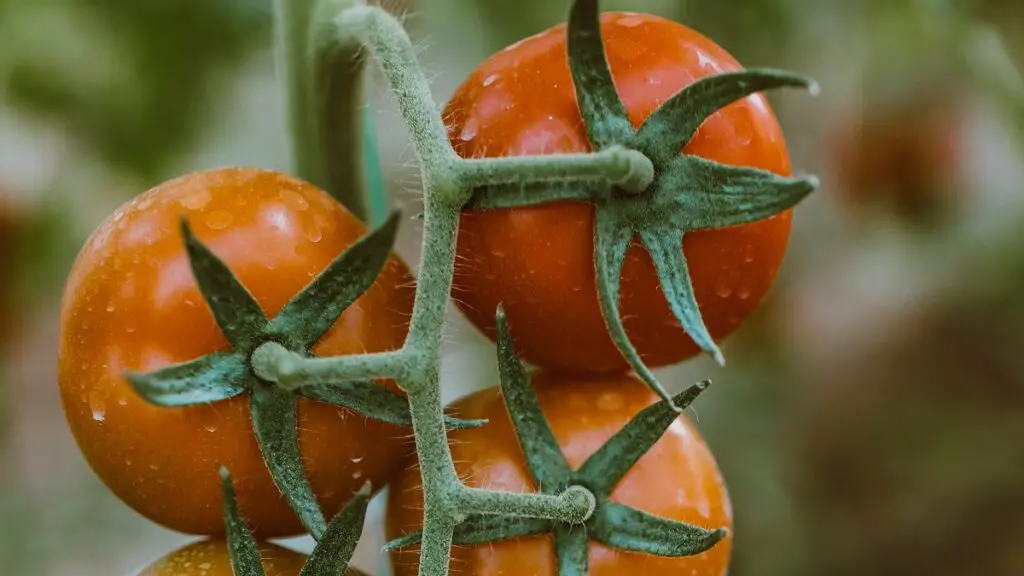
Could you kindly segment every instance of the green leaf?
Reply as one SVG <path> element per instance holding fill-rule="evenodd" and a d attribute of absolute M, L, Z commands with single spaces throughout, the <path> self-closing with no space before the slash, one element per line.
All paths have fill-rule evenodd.
<path fill-rule="evenodd" d="M 634 130 L 614 84 L 606 58 L 600 27 L 598 0 L 575 0 L 570 11 L 567 33 L 567 48 L 569 64 L 580 110 L 591 143 L 598 150 L 612 144 L 625 143 L 634 136 Z"/>
<path fill-rule="evenodd" d="M 620 286 L 623 262 L 633 237 L 633 229 L 611 209 L 599 206 L 597 210 L 595 230 L 595 253 L 596 283 L 603 316 L 613 342 L 636 373 L 661 398 L 672 405 L 671 397 L 643 361 L 627 335 L 619 313 Z"/>
<path fill-rule="evenodd" d="M 453 534 L 453 545 L 470 545 L 493 542 L 550 533 L 554 527 L 553 521 L 545 519 L 497 515 L 474 515 L 455 527 Z M 386 544 L 385 550 L 390 551 L 420 544 L 422 536 L 422 529 L 392 540 Z"/>
<path fill-rule="evenodd" d="M 659 402 L 646 408 L 636 415 L 618 432 L 586 460 L 577 472 L 578 476 L 586 480 L 586 485 L 595 493 L 608 495 L 625 475 L 655 444 L 679 415 L 673 407 L 664 402 Z M 710 385 L 710 381 L 705 380 L 688 388 L 683 392 L 675 396 L 675 405 L 684 410 Z"/>
<path fill-rule="evenodd" d="M 370 484 L 366 483 L 363 487 L 332 520 L 298 576 L 340 575 L 345 573 L 362 533 L 367 507 L 371 492 Z"/>
<path fill-rule="evenodd" d="M 127 372 L 124 376 L 140 397 L 153 404 L 168 407 L 178 407 L 210 403 L 228 399 L 244 393 L 248 369 L 245 357 L 237 353 L 225 352 L 216 352 L 185 363 L 173 365 L 148 373 Z"/>
<path fill-rule="evenodd" d="M 555 181 L 490 185 L 474 189 L 471 199 L 464 207 L 463 211 L 498 209 L 505 209 L 567 201 L 587 202 L 604 192 L 608 191 L 609 185 L 602 179 L 567 182 Z"/>
<path fill-rule="evenodd" d="M 754 168 L 729 166 L 694 156 L 686 156 L 674 161 L 664 173 L 664 178 L 672 178 L 678 174 L 686 181 L 685 193 L 676 195 L 671 201 L 679 207 L 673 210 L 682 217 L 674 220 L 688 230 L 715 228 L 744 224 L 764 219 L 793 207 L 817 188 L 820 184 L 816 177 L 791 178 L 780 176 L 771 172 Z"/>
<path fill-rule="evenodd" d="M 591 528 L 591 537 L 598 542 L 617 549 L 666 557 L 692 556 L 705 552 L 727 536 L 726 529 L 710 530 L 681 522 L 661 518 L 633 508 L 612 502 L 607 501 L 599 506 L 594 516 L 588 524 Z"/>
<path fill-rule="evenodd" d="M 540 407 L 529 376 L 517 355 L 508 327 L 503 308 L 499 306 L 496 314 L 498 338 L 498 364 L 500 385 L 506 407 L 533 478 L 542 492 L 555 493 L 563 489 L 572 472 L 558 443 Z"/>
<path fill-rule="evenodd" d="M 223 262 L 195 237 L 186 219 L 182 216 L 180 225 L 192 271 L 201 292 L 222 332 L 234 348 L 244 348 L 251 344 L 267 323 L 266 315 L 253 297 Z"/>
<path fill-rule="evenodd" d="M 770 69 L 753 69 L 743 71 L 718 74 L 698 80 L 673 96 L 652 113 L 641 126 L 637 133 L 639 145 L 652 159 L 663 160 L 678 154 L 694 136 L 700 126 L 709 116 L 728 105 L 750 95 L 769 89 L 784 87 L 801 87 L 810 89 L 816 85 L 813 80 L 790 72 Z"/>
<path fill-rule="evenodd" d="M 391 390 L 370 381 L 352 381 L 316 386 L 307 386 L 300 389 L 299 394 L 311 400 L 348 408 L 362 415 L 397 426 L 412 427 L 411 415 L 407 398 Z M 449 430 L 481 427 L 487 420 L 464 420 L 445 416 L 445 420 Z"/>
<path fill-rule="evenodd" d="M 589 570 L 588 547 L 588 527 L 580 525 L 559 524 L 555 528 L 555 545 L 559 576 L 587 576 Z"/>
<path fill-rule="evenodd" d="M 295 398 L 292 394 L 273 387 L 260 385 L 254 389 L 250 397 L 251 419 L 261 453 L 275 484 L 305 527 L 315 539 L 319 540 L 326 528 L 326 522 L 313 493 L 302 463 L 298 440 Z"/>
<path fill-rule="evenodd" d="M 230 556 L 233 576 L 264 576 L 259 547 L 257 542 L 246 522 L 239 512 L 233 482 L 229 472 L 226 468 L 221 467 L 222 503 L 224 512 L 226 541 Z"/>
<path fill-rule="evenodd" d="M 657 271 L 663 293 L 674 315 L 684 330 L 701 349 L 712 355 L 720 365 L 724 365 L 724 357 L 705 325 L 695 297 L 682 245 L 682 231 L 670 228 L 657 230 L 641 230 L 639 234 L 649 253 Z"/>
<path fill-rule="evenodd" d="M 399 214 L 395 211 L 382 226 L 372 231 L 351 246 L 337 258 L 303 290 L 288 302 L 270 322 L 267 332 L 278 336 L 287 341 L 287 347 L 308 350 L 332 327 L 344 310 L 363 294 L 371 286 L 390 255 L 398 231 Z"/>

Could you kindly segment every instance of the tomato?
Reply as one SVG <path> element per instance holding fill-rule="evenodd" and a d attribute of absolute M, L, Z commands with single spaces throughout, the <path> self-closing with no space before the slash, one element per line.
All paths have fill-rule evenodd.
<path fill-rule="evenodd" d="M 732 527 L 732 512 L 728 494 L 713 455 L 695 427 L 686 417 L 680 417 L 646 455 L 626 474 L 610 495 L 610 499 L 660 516 L 710 528 Z M 641 380 L 626 375 L 578 376 L 572 377 L 537 372 L 533 377 L 539 403 L 570 466 L 577 468 L 638 412 L 659 399 Z M 460 417 L 487 418 L 489 423 L 479 429 L 452 431 L 450 444 L 458 473 L 468 486 L 516 492 L 535 490 L 500 394 L 494 387 L 473 394 L 454 403 L 451 411 Z M 452 575 L 528 574 L 538 576 L 557 574 L 553 544 L 549 537 L 538 536 L 524 539 L 453 547 L 450 569 Z M 731 536 L 701 555 L 684 558 L 664 558 L 613 550 L 591 541 L 589 548 L 590 576 L 618 576 L 634 574 L 724 575 L 730 558 Z M 422 499 L 419 468 L 415 465 L 405 468 L 390 489 L 386 525 L 389 538 L 395 538 L 421 527 Z M 391 553 L 397 576 L 415 575 L 418 568 L 418 549 L 408 548 Z"/>
<path fill-rule="evenodd" d="M 226 542 L 222 540 L 204 540 L 187 545 L 159 559 L 142 570 L 137 576 L 234 576 Z M 297 576 L 305 564 L 307 556 L 289 549 L 269 543 L 260 543 L 260 555 L 266 576 Z"/>
<path fill-rule="evenodd" d="M 307 183 L 269 171 L 234 167 L 198 173 L 164 183 L 120 208 L 99 227 L 77 258 L 67 284 L 61 311 L 59 382 L 68 422 L 84 455 L 101 479 L 127 504 L 150 519 L 180 532 L 215 535 L 223 534 L 219 466 L 226 466 L 236 477 L 239 503 L 260 538 L 300 534 L 301 525 L 272 482 L 253 434 L 246 395 L 206 405 L 172 408 L 153 406 L 136 395 L 123 376 L 126 370 L 149 371 L 229 348 L 192 276 L 179 228 L 179 216 L 186 215 L 197 237 L 230 267 L 270 317 L 339 254 L 365 233 L 365 226 L 330 197 Z M 299 444 L 312 487 L 328 518 L 368 480 L 376 486 L 387 484 L 409 432 L 324 404 L 298 399 Z M 393 255 L 371 288 L 344 313 L 312 351 L 319 356 L 397 349 L 403 344 L 416 288 L 407 266 Z"/>
<path fill-rule="evenodd" d="M 591 204 L 567 202 L 507 210 L 465 212 L 461 218 L 453 299 L 473 323 L 494 339 L 496 306 L 503 304 L 518 349 L 523 359 L 553 370 L 598 372 L 622 370 L 628 366 L 610 338 L 601 313 L 595 282 L 594 245 L 594 208 Z M 458 89 L 443 111 L 452 144 L 460 156 L 467 158 L 590 151 L 567 63 L 565 26 L 557 26 L 505 49 L 484 62 Z M 604 13 L 601 21 L 607 56 L 616 86 L 634 126 L 639 126 L 661 103 L 694 81 L 716 73 L 740 70 L 740 65 L 717 44 L 681 24 L 653 16 L 628 13 Z M 716 340 L 726 337 L 757 307 L 770 288 L 787 248 L 792 213 L 786 212 L 746 225 L 688 233 L 682 242 L 699 307 L 710 333 Z M 779 123 L 763 97 L 755 94 L 725 108 L 708 118 L 683 152 L 731 165 L 752 166 L 788 176 L 792 171 Z M 670 312 L 647 250 L 635 238 L 624 263 L 621 293 L 621 313 L 627 333 L 646 364 L 653 367 L 679 362 L 700 352 Z"/>

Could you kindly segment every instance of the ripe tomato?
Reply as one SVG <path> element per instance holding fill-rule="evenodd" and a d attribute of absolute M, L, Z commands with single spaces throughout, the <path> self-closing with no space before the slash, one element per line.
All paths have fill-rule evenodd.
<path fill-rule="evenodd" d="M 159 559 L 142 570 L 137 576 L 234 576 L 226 542 L 222 540 L 204 540 L 187 545 Z M 260 555 L 266 576 L 297 576 L 305 564 L 307 556 L 289 549 L 269 543 L 260 543 Z"/>
<path fill-rule="evenodd" d="M 732 511 L 728 495 L 713 455 L 695 427 L 683 416 L 623 478 L 611 494 L 611 499 L 665 518 L 688 522 L 709 528 L 732 527 Z M 571 467 L 577 468 L 638 412 L 659 399 L 642 381 L 630 376 L 568 377 L 538 372 L 532 377 L 541 407 Z M 535 490 L 500 394 L 496 387 L 472 394 L 453 404 L 453 414 L 466 418 L 487 418 L 490 422 L 482 428 L 451 432 L 451 448 L 459 475 L 469 486 L 514 492 Z M 452 548 L 451 575 L 529 574 L 539 576 L 557 574 L 554 549 L 550 537 L 539 536 L 523 539 Z M 731 536 L 700 556 L 681 558 L 664 558 L 613 550 L 591 541 L 589 547 L 590 575 L 595 576 L 634 574 L 725 575 L 730 555 Z M 419 466 L 409 466 L 398 477 L 390 491 L 386 527 L 389 538 L 396 538 L 421 527 L 422 501 Z M 397 576 L 415 575 L 418 568 L 418 549 L 408 548 L 391 553 Z"/>
<path fill-rule="evenodd" d="M 466 212 L 462 217 L 453 297 L 470 320 L 494 339 L 496 306 L 502 303 L 523 359 L 551 369 L 595 372 L 620 370 L 629 367 L 606 332 L 595 286 L 594 241 L 594 209 L 590 204 L 568 202 L 508 210 Z M 451 141 L 462 158 L 581 152 L 591 150 L 580 116 L 567 62 L 565 26 L 558 26 L 504 49 L 487 60 L 461 85 L 444 110 Z M 740 70 L 740 65 L 718 45 L 681 24 L 645 14 L 604 13 L 601 20 L 607 56 L 616 86 L 634 126 L 638 126 L 664 101 L 694 81 L 716 73 Z M 699 307 L 712 337 L 724 339 L 756 308 L 769 289 L 786 251 L 792 216 L 787 212 L 746 225 L 688 233 L 682 242 Z M 763 96 L 755 94 L 725 108 L 708 118 L 683 152 L 732 165 L 752 166 L 789 176 L 790 164 L 781 128 Z M 700 352 L 671 314 L 646 249 L 635 240 L 624 262 L 621 293 L 621 315 L 627 332 L 646 364 L 655 367 L 680 361 Z"/>
<path fill-rule="evenodd" d="M 304 182 L 269 171 L 240 168 L 197 173 L 160 185 L 119 209 L 99 227 L 74 263 L 62 302 L 59 377 L 63 403 L 74 437 L 94 470 L 120 499 L 152 520 L 181 532 L 215 535 L 223 534 L 219 466 L 227 466 L 236 478 L 239 503 L 260 538 L 301 533 L 301 525 L 272 482 L 253 435 L 246 395 L 202 406 L 168 408 L 151 405 L 135 394 L 123 376 L 126 370 L 149 371 L 229 348 L 192 276 L 179 229 L 179 217 L 186 214 L 197 237 L 226 262 L 270 317 L 333 259 L 366 232 L 364 225 L 325 193 Z M 369 479 L 376 487 L 387 484 L 409 432 L 355 415 L 345 409 L 298 399 L 299 444 L 312 487 L 328 518 Z M 406 265 L 393 256 L 372 287 L 357 300 L 313 349 L 320 356 L 396 349 L 403 344 L 414 296 L 414 282 Z"/>

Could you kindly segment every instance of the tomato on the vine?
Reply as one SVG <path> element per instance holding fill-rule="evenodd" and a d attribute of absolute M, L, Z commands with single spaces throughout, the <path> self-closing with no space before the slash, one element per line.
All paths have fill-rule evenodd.
<path fill-rule="evenodd" d="M 183 547 L 155 561 L 140 572 L 137 576 L 234 576 L 227 544 L 224 540 L 203 540 Z M 266 576 L 298 576 L 307 559 L 307 555 L 270 543 L 261 543 L 259 549 L 261 561 Z"/>
<path fill-rule="evenodd" d="M 515 209 L 465 212 L 461 218 L 453 299 L 474 324 L 495 337 L 494 309 L 502 303 L 522 358 L 543 367 L 574 372 L 616 371 L 629 367 L 608 334 L 596 291 L 594 253 L 594 209 L 590 204 L 566 202 Z M 443 111 L 451 141 L 459 155 L 465 158 L 579 152 L 591 150 L 578 107 L 566 55 L 566 29 L 563 24 L 524 40 L 487 59 L 459 88 Z M 612 12 L 601 16 L 602 33 L 613 79 L 633 125 L 637 128 L 661 103 L 697 80 L 717 73 L 742 70 L 737 61 L 711 40 L 678 23 L 650 15 Z M 699 308 L 710 334 L 717 340 L 727 337 L 758 306 L 770 288 L 785 253 L 792 224 L 789 210 L 750 224 L 687 233 L 682 243 Z M 781 128 L 765 98 L 758 93 L 731 104 L 709 117 L 683 152 L 726 164 L 761 168 L 787 177 L 792 171 Z M 623 266 L 620 308 L 626 331 L 645 363 L 652 367 L 675 363 L 700 352 L 674 317 L 662 293 L 651 257 L 635 239 Z"/>
<path fill-rule="evenodd" d="M 681 416 L 614 488 L 609 499 L 658 516 L 711 528 L 732 527 L 732 512 L 727 490 L 711 451 L 692 422 Z M 639 412 L 659 399 L 642 381 L 627 375 L 576 376 L 570 377 L 543 372 L 532 375 L 540 406 L 569 465 L 576 469 Z M 536 491 L 498 388 L 489 388 L 461 399 L 452 404 L 452 413 L 463 418 L 486 418 L 490 422 L 482 428 L 451 432 L 451 447 L 458 474 L 468 486 L 513 492 Z M 540 536 L 452 548 L 451 575 L 530 574 L 540 576 L 557 574 L 555 553 L 550 537 Z M 591 541 L 589 545 L 589 575 L 601 576 L 645 573 L 663 575 L 726 575 L 732 538 L 727 538 L 708 551 L 692 557 L 667 558 L 616 550 Z M 389 538 L 397 538 L 422 526 L 422 491 L 418 464 L 405 468 L 390 489 L 386 527 Z M 397 576 L 414 575 L 418 570 L 419 549 L 406 548 L 391 552 Z"/>
<path fill-rule="evenodd" d="M 367 230 L 365 226 L 326 193 L 302 181 L 263 169 L 231 168 L 196 173 L 162 184 L 121 207 L 99 227 L 77 258 L 68 280 L 61 311 L 59 381 L 63 405 L 73 433 L 89 464 L 114 493 L 141 514 L 172 529 L 188 533 L 216 535 L 223 534 L 219 466 L 226 466 L 236 477 L 239 503 L 260 538 L 301 533 L 303 527 L 272 481 L 252 431 L 248 395 L 180 409 L 151 405 L 136 394 L 125 378 L 125 371 L 151 371 L 229 347 L 197 286 L 182 239 L 179 219 L 186 216 L 196 236 L 228 266 L 270 317 Z M 380 488 L 395 472 L 408 432 L 327 404 L 298 399 L 299 448 L 313 491 L 328 518 L 367 481 Z M 370 289 L 351 305 L 311 351 L 318 355 L 337 355 L 398 349 L 405 341 L 415 288 L 408 267 L 393 254 Z"/>

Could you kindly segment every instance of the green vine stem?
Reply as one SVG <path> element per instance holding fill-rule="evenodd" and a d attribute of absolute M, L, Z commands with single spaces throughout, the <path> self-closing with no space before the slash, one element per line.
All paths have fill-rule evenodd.
<path fill-rule="evenodd" d="M 361 149 L 357 142 L 357 85 L 365 55 L 371 54 L 389 82 L 414 143 L 422 171 L 424 212 L 423 244 L 417 289 L 408 336 L 401 349 L 388 353 L 330 358 L 312 358 L 266 340 L 248 357 L 252 371 L 260 380 L 294 392 L 369 378 L 392 377 L 406 393 L 421 470 L 424 499 L 420 576 L 447 575 L 454 532 L 471 514 L 546 519 L 566 525 L 586 523 L 595 512 L 596 496 L 589 488 L 573 484 L 560 493 L 511 493 L 467 488 L 457 476 L 448 442 L 439 380 L 443 330 L 453 279 L 460 212 L 468 205 L 516 206 L 570 199 L 594 201 L 598 211 L 598 253 L 617 254 L 637 234 L 649 247 L 674 256 L 658 261 L 665 285 L 675 294 L 674 309 L 710 353 L 718 351 L 699 321 L 678 243 L 684 231 L 754 221 L 793 206 L 818 184 L 813 178 L 789 179 L 752 169 L 733 168 L 678 153 L 705 116 L 742 97 L 769 88 L 813 85 L 808 79 L 770 69 L 722 75 L 698 83 L 671 99 L 636 134 L 623 115 L 597 35 L 597 3 L 593 0 L 577 0 L 570 19 L 570 62 L 577 71 L 586 68 L 599 73 L 575 76 L 582 114 L 595 148 L 594 153 L 462 159 L 454 151 L 409 37 L 399 22 L 382 9 L 344 0 L 278 0 L 280 38 L 288 82 L 299 175 L 314 180 L 325 178 L 324 157 L 348 165 L 353 171 L 338 178 L 349 178 L 347 191 L 360 188 L 352 174 L 360 173 Z M 622 332 L 615 304 L 621 258 L 606 256 L 608 262 L 597 261 L 598 275 L 605 274 L 608 328 Z M 662 397 L 670 411 L 679 408 L 638 360 L 634 367 Z M 330 90 L 309 81 L 330 62 Z M 621 349 L 626 355 L 633 349 L 623 335 Z M 324 107 L 323 95 L 330 94 L 330 110 Z M 302 32 L 302 22 L 310 17 L 309 31 Z"/>

